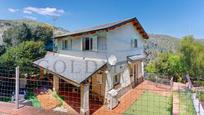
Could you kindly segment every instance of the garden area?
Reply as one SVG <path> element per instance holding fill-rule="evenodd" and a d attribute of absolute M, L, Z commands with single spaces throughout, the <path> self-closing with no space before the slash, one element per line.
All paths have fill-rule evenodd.
<path fill-rule="evenodd" d="M 28 92 L 25 98 L 27 98 L 25 99 L 31 101 L 33 107 L 38 108 L 42 108 L 46 110 L 49 110 L 57 108 L 60 109 L 64 109 L 64 105 L 65 103 L 63 97 L 59 96 L 56 92 L 51 90 L 46 90 L 48 91 L 41 92 L 38 94 L 34 93 L 31 91 Z"/>
<path fill-rule="evenodd" d="M 179 109 L 180 115 L 195 115 L 196 113 L 193 103 L 192 98 L 192 93 L 189 91 L 182 91 L 180 92 L 175 92 L 175 95 L 178 95 L 179 99 Z"/>
<path fill-rule="evenodd" d="M 204 92 L 202 91 L 203 92 L 200 91 L 198 92 L 197 92 L 199 100 L 200 101 L 203 108 L 204 108 Z"/>
<path fill-rule="evenodd" d="M 164 96 L 157 93 L 152 92 L 148 91 L 145 91 L 139 98 L 139 99 L 135 101 L 132 105 L 132 106 L 129 107 L 128 110 L 127 110 L 122 114 L 125 115 L 134 115 L 132 114 L 141 115 L 148 115 L 152 114 L 163 115 L 171 115 L 172 113 L 172 96 Z"/>

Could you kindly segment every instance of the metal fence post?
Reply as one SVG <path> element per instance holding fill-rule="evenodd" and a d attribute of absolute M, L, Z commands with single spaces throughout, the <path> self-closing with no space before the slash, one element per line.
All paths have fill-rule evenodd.
<path fill-rule="evenodd" d="M 17 66 L 16 69 L 16 81 L 15 94 L 15 99 L 16 109 L 20 108 L 19 107 L 19 66 Z"/>

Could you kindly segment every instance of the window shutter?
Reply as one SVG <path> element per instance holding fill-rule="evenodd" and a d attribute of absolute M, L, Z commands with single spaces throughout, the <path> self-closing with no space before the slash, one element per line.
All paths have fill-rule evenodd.
<path fill-rule="evenodd" d="M 131 41 L 131 47 L 134 48 L 134 43 L 132 38 Z"/>
<path fill-rule="evenodd" d="M 65 42 L 66 41 L 62 40 L 62 50 L 66 49 L 65 48 Z"/>
<path fill-rule="evenodd" d="M 84 50 L 85 46 L 84 38 L 81 38 L 81 50 Z"/>
<path fill-rule="evenodd" d="M 97 40 L 97 36 L 93 36 L 92 38 L 93 42 L 92 40 L 93 44 L 92 45 L 93 48 L 92 49 L 93 51 L 97 51 L 98 47 L 97 44 L 98 46 Z"/>
<path fill-rule="evenodd" d="M 138 39 L 131 39 L 131 47 L 133 48 L 137 48 L 138 45 L 137 40 Z"/>
<path fill-rule="evenodd" d="M 137 39 L 135 39 L 134 42 L 134 47 L 137 48 L 138 46 Z"/>
<path fill-rule="evenodd" d="M 62 40 L 59 40 L 57 45 L 60 51 L 61 49 L 62 51 Z"/>
<path fill-rule="evenodd" d="M 68 42 L 67 46 L 68 44 L 67 49 L 71 50 L 72 48 L 72 39 L 70 39 L 69 38 Z"/>

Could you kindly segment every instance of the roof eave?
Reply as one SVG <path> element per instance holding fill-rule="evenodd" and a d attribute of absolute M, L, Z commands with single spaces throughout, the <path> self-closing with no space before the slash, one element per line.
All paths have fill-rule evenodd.
<path fill-rule="evenodd" d="M 132 19 L 127 20 L 117 24 L 109 27 L 111 27 L 101 28 L 101 29 L 95 29 L 96 30 L 84 31 L 84 32 L 79 32 L 79 33 L 70 34 L 70 35 L 68 34 L 67 35 L 56 36 L 56 37 L 54 37 L 55 39 L 60 39 L 60 38 L 68 37 L 68 36 L 79 36 L 85 34 L 85 33 L 95 33 L 97 31 L 105 30 L 108 31 L 108 30 L 111 30 L 119 26 L 123 25 L 123 24 L 127 24 L 127 23 L 133 22 L 133 24 L 134 26 L 138 26 L 138 27 L 136 27 L 137 31 L 139 31 L 139 32 L 142 36 L 144 39 L 149 39 L 149 37 L 148 34 L 145 32 L 144 28 L 142 26 L 135 16 L 134 18 L 131 18 Z M 141 29 L 140 31 L 137 28 Z M 140 32 L 141 30 L 142 32 Z"/>

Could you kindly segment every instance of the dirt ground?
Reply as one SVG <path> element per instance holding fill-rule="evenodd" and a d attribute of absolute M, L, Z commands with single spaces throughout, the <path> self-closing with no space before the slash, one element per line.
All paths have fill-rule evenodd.
<path fill-rule="evenodd" d="M 46 110 L 50 110 L 55 108 L 59 106 L 60 106 L 61 102 L 57 99 L 54 97 L 53 96 L 51 93 L 52 92 L 46 91 L 48 92 L 41 92 L 38 96 L 37 94 L 37 98 L 40 102 L 42 108 Z"/>

